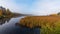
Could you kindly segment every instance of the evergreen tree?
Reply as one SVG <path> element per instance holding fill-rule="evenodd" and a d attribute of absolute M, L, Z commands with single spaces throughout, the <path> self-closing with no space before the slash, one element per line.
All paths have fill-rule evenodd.
<path fill-rule="evenodd" d="M 6 15 L 10 15 L 11 13 L 11 12 L 8 8 L 6 11 Z"/>

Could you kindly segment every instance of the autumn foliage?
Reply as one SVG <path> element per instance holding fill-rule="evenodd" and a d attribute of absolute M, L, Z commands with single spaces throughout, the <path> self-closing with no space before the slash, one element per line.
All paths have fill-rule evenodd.
<path fill-rule="evenodd" d="M 3 13 L 1 9 L 0 10 L 0 15 L 1 17 Z"/>
<path fill-rule="evenodd" d="M 8 9 L 2 10 L 4 9 L 0 9 L 0 17 L 9 17 L 13 16 L 13 13 Z"/>

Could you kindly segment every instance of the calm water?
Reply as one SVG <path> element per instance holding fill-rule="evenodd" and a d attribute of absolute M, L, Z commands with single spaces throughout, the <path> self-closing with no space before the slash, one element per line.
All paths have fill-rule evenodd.
<path fill-rule="evenodd" d="M 21 18 L 24 18 L 24 16 L 20 17 L 14 18 L 4 19 L 6 20 L 0 20 L 0 22 L 6 22 L 1 25 L 0 26 L 0 34 L 40 34 L 40 29 L 38 28 L 34 29 L 26 28 L 27 27 L 21 28 L 21 27 L 16 25 L 16 23 L 18 23 Z"/>

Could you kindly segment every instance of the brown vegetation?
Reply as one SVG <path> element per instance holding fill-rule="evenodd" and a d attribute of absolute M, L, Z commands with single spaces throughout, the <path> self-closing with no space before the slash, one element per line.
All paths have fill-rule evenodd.
<path fill-rule="evenodd" d="M 55 28 L 55 23 L 59 21 L 60 21 L 60 16 L 28 16 L 24 18 L 23 17 L 20 21 L 20 24 L 25 26 L 28 27 L 32 28 L 38 26 L 36 27 L 40 26 L 43 27 L 47 26 L 48 28 L 48 26 L 53 28 L 54 26 Z"/>
<path fill-rule="evenodd" d="M 0 15 L 1 17 L 3 13 L 1 9 L 0 10 Z"/>
<path fill-rule="evenodd" d="M 52 14 L 49 16 L 58 16 L 58 14 Z"/>
<path fill-rule="evenodd" d="M 13 13 L 8 9 L 2 8 L 4 7 L 0 7 L 0 18 L 5 17 L 12 17 L 13 15 Z"/>

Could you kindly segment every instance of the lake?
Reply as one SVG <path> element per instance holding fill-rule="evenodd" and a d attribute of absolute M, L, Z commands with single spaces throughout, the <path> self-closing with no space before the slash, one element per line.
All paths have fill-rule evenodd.
<path fill-rule="evenodd" d="M 20 20 L 26 16 L 19 16 L 21 17 L 12 18 L 8 18 L 0 19 L 0 34 L 40 34 L 40 28 L 31 29 L 29 28 L 23 27 L 22 29 L 21 27 L 16 25 L 17 22 L 18 24 Z"/>

